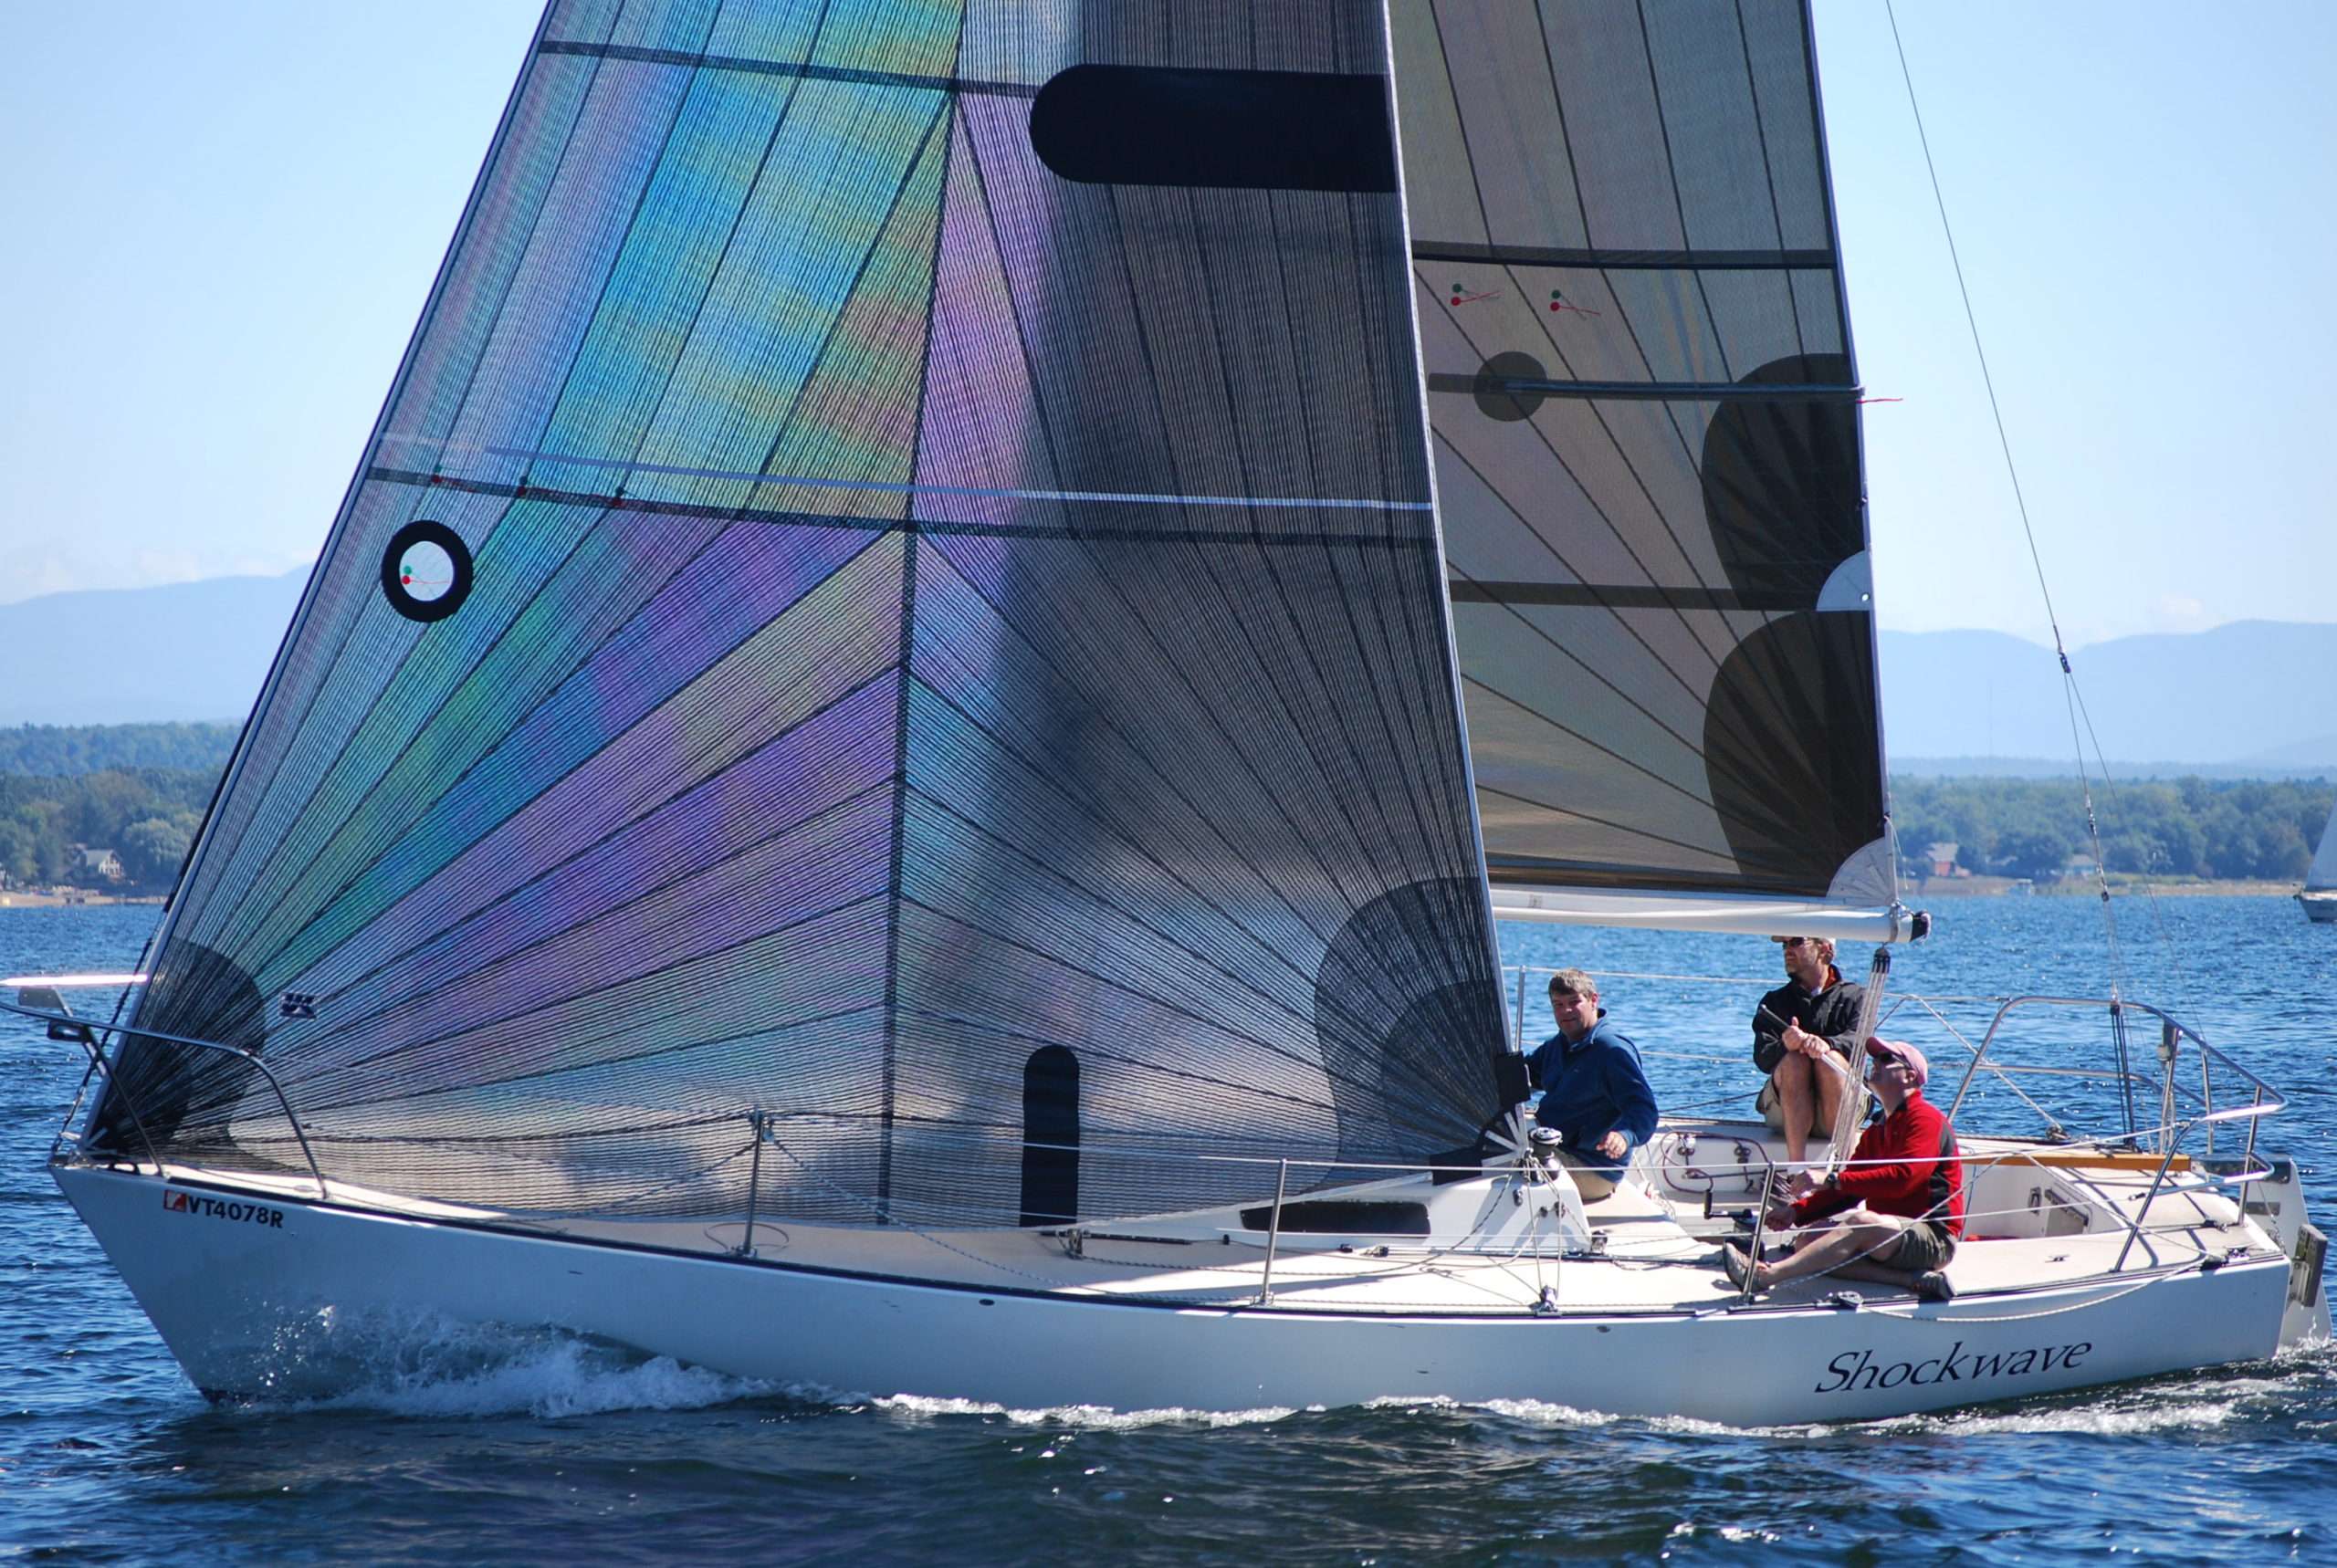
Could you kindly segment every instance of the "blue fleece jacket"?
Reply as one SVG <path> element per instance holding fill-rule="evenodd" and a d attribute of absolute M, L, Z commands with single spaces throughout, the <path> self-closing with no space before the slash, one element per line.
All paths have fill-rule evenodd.
<path fill-rule="evenodd" d="M 1613 1175 L 1620 1171 L 1630 1157 L 1610 1158 L 1597 1147 L 1609 1131 L 1622 1130 L 1634 1147 L 1645 1144 L 1656 1129 L 1659 1111 L 1634 1044 L 1609 1024 L 1603 1009 L 1598 1021 L 1580 1040 L 1568 1043 L 1562 1033 L 1554 1035 L 1527 1058 L 1534 1082 L 1544 1092 L 1535 1115 L 1538 1123 L 1560 1131 L 1564 1149 L 1587 1164 Z"/>

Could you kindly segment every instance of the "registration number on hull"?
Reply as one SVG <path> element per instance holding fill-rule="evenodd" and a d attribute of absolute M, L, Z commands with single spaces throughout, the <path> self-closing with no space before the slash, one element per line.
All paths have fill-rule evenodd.
<path fill-rule="evenodd" d="M 254 1203 L 224 1199 L 175 1188 L 166 1188 L 162 1196 L 164 1211 L 279 1229 L 283 1228 L 285 1215 L 282 1209 Z"/>

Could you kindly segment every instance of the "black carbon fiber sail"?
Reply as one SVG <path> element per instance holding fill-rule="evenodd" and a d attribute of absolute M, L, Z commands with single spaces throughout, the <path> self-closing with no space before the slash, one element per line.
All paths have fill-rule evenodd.
<path fill-rule="evenodd" d="M 1779 895 L 1870 905 L 1892 904 L 1856 398 L 1807 15 L 1797 0 L 1397 0 L 1391 9 L 1416 289 L 1458 643 L 1488 867 L 1496 883 Z"/>

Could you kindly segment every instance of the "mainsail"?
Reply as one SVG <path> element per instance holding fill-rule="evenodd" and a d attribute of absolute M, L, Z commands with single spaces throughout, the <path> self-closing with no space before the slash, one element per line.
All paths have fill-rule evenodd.
<path fill-rule="evenodd" d="M 1422 417 L 1378 0 L 1212 0 L 1036 7 L 1007 0 L 554 0 L 353 486 L 168 918 L 99 1144 L 217 1162 L 299 1163 L 288 1132 L 245 1061 L 154 1038 L 207 1039 L 259 1053 L 332 1177 L 454 1202 L 638 1215 L 736 1211 L 757 1155 L 766 1214 L 981 1223 L 1164 1209 L 1272 1190 L 1272 1169 L 1168 1155 L 1292 1157 L 1294 1189 L 1348 1161 L 1420 1160 L 1469 1144 L 1499 1109 L 1500 988 L 1472 810 Z"/>
<path fill-rule="evenodd" d="M 1896 883 L 1884 797 L 1857 399 L 1807 15 L 1800 0 L 1392 0 L 1393 38 L 1416 291 L 1459 653 L 1488 868 L 1500 912 L 1770 931 L 1827 928 L 1890 936 Z"/>
<path fill-rule="evenodd" d="M 2337 811 L 2333 811 L 2319 841 L 2305 879 L 2304 890 L 2308 892 L 2337 892 Z"/>

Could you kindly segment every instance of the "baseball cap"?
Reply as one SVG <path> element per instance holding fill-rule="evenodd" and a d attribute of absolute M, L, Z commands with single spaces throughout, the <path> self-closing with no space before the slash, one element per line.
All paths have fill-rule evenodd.
<path fill-rule="evenodd" d="M 1878 1060 L 1895 1059 L 1907 1064 L 1913 1088 L 1921 1089 L 1927 1083 L 1929 1070 L 1927 1060 L 1918 1049 L 1903 1041 L 1886 1040 L 1877 1037 L 1869 1037 L 1865 1048 L 1869 1056 Z"/>

